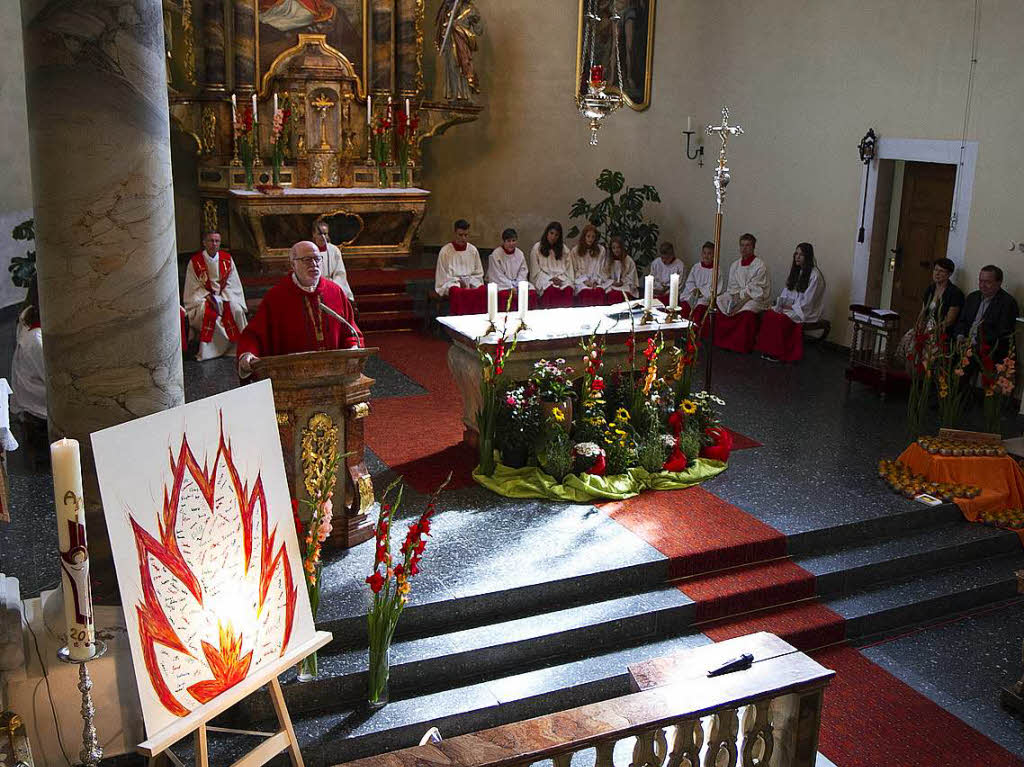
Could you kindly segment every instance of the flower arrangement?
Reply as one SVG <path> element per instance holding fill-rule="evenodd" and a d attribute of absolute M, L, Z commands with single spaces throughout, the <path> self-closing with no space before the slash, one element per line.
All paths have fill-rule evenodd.
<path fill-rule="evenodd" d="M 301 547 L 303 568 L 312 615 L 315 621 L 318 611 L 321 593 L 322 546 L 332 532 L 333 503 L 332 496 L 338 466 L 345 455 L 336 455 L 332 461 L 326 466 L 309 498 L 302 502 L 310 512 L 308 525 L 303 526 L 299 513 L 299 503 L 293 500 L 293 511 L 296 528 Z M 299 668 L 299 680 L 310 680 L 318 674 L 318 654 L 314 652 L 301 661 Z"/>
<path fill-rule="evenodd" d="M 415 145 L 418 126 L 418 119 L 415 115 L 407 114 L 402 110 L 398 110 L 396 116 L 395 139 L 401 177 L 403 187 L 409 187 L 409 175 L 410 161 Z"/>
<path fill-rule="evenodd" d="M 530 452 L 543 420 L 539 401 L 531 384 L 509 387 L 497 399 L 497 405 L 494 446 L 500 451 L 504 465 L 514 468 L 520 468 L 526 465 Z"/>
<path fill-rule="evenodd" d="M 919 327 L 915 329 L 913 342 L 907 356 L 910 371 L 911 383 L 908 397 L 907 428 L 909 436 L 914 439 L 921 433 L 929 399 L 934 364 L 938 350 L 937 337 L 934 330 Z"/>
<path fill-rule="evenodd" d="M 284 109 L 278 108 L 273 111 L 270 140 L 273 178 L 273 186 L 280 187 L 280 173 L 284 155 L 284 146 L 283 135 L 286 122 L 289 116 Z"/>
<path fill-rule="evenodd" d="M 544 471 L 560 482 L 571 472 L 574 464 L 574 458 L 572 452 L 572 445 L 568 433 L 569 421 L 564 411 L 556 405 L 551 410 L 547 418 L 542 438 L 542 442 L 537 452 L 538 461 Z"/>
<path fill-rule="evenodd" d="M 383 187 L 388 187 L 388 166 L 391 160 L 393 123 L 391 117 L 391 109 L 390 104 L 385 115 L 377 117 L 372 129 L 371 138 L 371 151 L 373 159 L 378 169 L 378 186 Z"/>
<path fill-rule="evenodd" d="M 421 516 L 409 525 L 397 562 L 391 550 L 392 522 L 401 505 L 403 490 L 400 478 L 391 483 L 385 491 L 381 500 L 380 511 L 375 531 L 375 551 L 373 571 L 366 579 L 372 593 L 372 603 L 368 612 L 369 664 L 368 701 L 372 707 L 380 707 L 388 703 L 389 650 L 397 625 L 409 597 L 412 578 L 418 574 L 439 496 L 451 479 L 450 473 L 430 497 Z"/>
<path fill-rule="evenodd" d="M 480 385 L 481 405 L 476 417 L 479 439 L 479 465 L 481 472 L 487 475 L 493 474 L 495 467 L 494 451 L 496 418 L 498 410 L 499 392 L 503 387 L 503 377 L 508 359 L 517 346 L 518 330 L 514 332 L 510 341 L 506 336 L 508 325 L 508 314 L 506 314 L 502 335 L 498 340 L 493 355 L 477 340 L 477 352 L 481 366 L 481 381 Z"/>
<path fill-rule="evenodd" d="M 605 451 L 597 443 L 591 442 L 582 442 L 573 446 L 572 451 L 575 471 L 580 474 L 588 473 L 597 476 L 604 476 L 606 469 Z"/>
<path fill-rule="evenodd" d="M 963 385 L 963 377 L 972 357 L 972 348 L 970 342 L 963 338 L 951 343 L 943 332 L 939 337 L 934 356 L 934 377 L 939 408 L 940 422 L 942 426 L 951 428 L 957 426 L 962 417 L 969 388 Z"/>
<path fill-rule="evenodd" d="M 1000 362 L 996 363 L 990 347 L 983 342 L 979 350 L 979 359 L 981 367 L 981 381 L 984 394 L 983 407 L 986 432 L 1001 433 L 1001 413 L 1006 400 L 1013 392 L 1015 384 L 1015 347 L 1011 338 L 1009 348 L 1005 358 Z"/>
<path fill-rule="evenodd" d="M 254 118 L 252 107 L 248 105 L 237 114 L 233 126 L 234 139 L 239 158 L 245 170 L 247 189 L 252 189 L 254 180 L 255 147 Z"/>
<path fill-rule="evenodd" d="M 572 367 L 567 365 L 565 359 L 559 358 L 553 361 L 542 359 L 536 362 L 529 380 L 536 388 L 538 397 L 544 402 L 557 403 L 564 403 L 575 395 L 572 384 L 571 377 L 574 371 Z"/>
<path fill-rule="evenodd" d="M 698 327 L 692 323 L 688 328 L 685 338 L 680 346 L 674 346 L 671 353 L 671 371 L 668 377 L 672 384 L 674 401 L 678 402 L 689 396 L 692 388 L 692 380 L 699 353 Z"/>

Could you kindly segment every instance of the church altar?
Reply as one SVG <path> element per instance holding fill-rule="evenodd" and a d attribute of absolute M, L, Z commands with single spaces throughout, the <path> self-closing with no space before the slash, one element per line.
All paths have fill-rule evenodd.
<path fill-rule="evenodd" d="M 666 323 L 664 313 L 655 308 L 655 322 L 641 326 L 636 318 L 632 324 L 629 318 L 614 320 L 607 316 L 612 307 L 594 306 L 529 311 L 526 318 L 527 327 L 517 334 L 517 347 L 508 359 L 506 373 L 512 381 L 528 379 L 537 360 L 565 358 L 580 375 L 580 341 L 596 332 L 605 338 L 607 346 L 604 356 L 606 369 L 611 370 L 628 365 L 628 351 L 625 341 L 634 333 L 644 339 L 662 331 L 667 350 L 674 346 L 675 338 L 687 331 L 691 324 L 687 319 Z M 481 403 L 480 387 L 481 369 L 477 346 L 492 353 L 501 337 L 501 329 L 506 327 L 506 314 L 500 312 L 496 324 L 497 332 L 487 333 L 488 325 L 487 315 L 444 316 L 437 319 L 452 340 L 447 356 L 449 367 L 462 397 L 463 407 L 464 441 L 475 447 L 478 440 L 476 415 Z M 506 338 L 510 340 L 519 322 L 515 313 L 507 315 Z"/>
<path fill-rule="evenodd" d="M 235 237 L 235 249 L 253 254 L 262 268 L 272 271 L 286 271 L 289 249 L 295 242 L 310 238 L 313 225 L 318 220 L 326 220 L 331 230 L 331 241 L 343 247 L 348 269 L 387 267 L 403 261 L 410 255 L 413 238 L 424 216 L 429 191 L 418 188 L 307 188 L 285 187 L 277 194 L 268 195 L 255 190 L 233 189 L 229 191 L 229 204 Z"/>

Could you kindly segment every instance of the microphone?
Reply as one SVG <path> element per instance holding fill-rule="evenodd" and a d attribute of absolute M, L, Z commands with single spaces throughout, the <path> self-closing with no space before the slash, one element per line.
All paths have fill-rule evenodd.
<path fill-rule="evenodd" d="M 323 313 L 333 318 L 347 327 L 353 332 L 357 342 L 357 348 L 365 348 L 365 342 L 361 332 L 357 327 L 348 321 L 341 315 L 320 301 L 320 308 Z"/>

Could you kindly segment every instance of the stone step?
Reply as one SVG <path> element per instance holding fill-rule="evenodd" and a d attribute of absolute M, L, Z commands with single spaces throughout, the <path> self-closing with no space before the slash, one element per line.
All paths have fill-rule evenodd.
<path fill-rule="evenodd" d="M 420 327 L 423 323 L 423 319 L 412 310 L 400 310 L 398 311 L 390 311 L 360 312 L 358 323 L 361 330 L 365 332 L 414 329 Z"/>
<path fill-rule="evenodd" d="M 983 525 L 966 523 L 961 519 L 954 524 L 922 529 L 851 545 L 835 550 L 795 557 L 794 562 L 816 576 L 816 594 L 823 596 L 845 593 L 874 584 L 982 558 L 1020 552 L 1020 543 L 1015 533 Z"/>
<path fill-rule="evenodd" d="M 356 293 L 356 299 L 361 315 L 365 315 L 374 312 L 388 311 L 411 310 L 414 302 L 412 296 L 403 293 L 372 293 L 368 294 Z"/>
<path fill-rule="evenodd" d="M 862 639 L 933 621 L 1014 597 L 1018 592 L 1018 582 L 1015 572 L 1024 568 L 1024 553 L 1018 552 L 994 556 L 867 587 L 827 600 L 826 604 L 846 620 L 847 638 Z"/>
<path fill-rule="evenodd" d="M 672 586 L 656 590 L 506 621 L 393 642 L 390 658 L 392 691 L 399 695 L 421 694 L 446 688 L 452 679 L 467 681 L 496 678 L 516 669 L 530 668 L 554 660 L 564 662 L 577 659 L 592 652 L 619 647 L 657 636 L 670 636 L 685 631 L 694 617 L 694 602 Z M 358 701 L 365 691 L 368 653 L 364 646 L 320 655 L 318 679 L 300 684 L 291 671 L 281 680 L 290 710 L 294 713 L 325 710 L 338 703 Z M 264 700 L 261 705 L 253 700 L 242 705 L 248 719 L 270 717 L 269 701 Z"/>

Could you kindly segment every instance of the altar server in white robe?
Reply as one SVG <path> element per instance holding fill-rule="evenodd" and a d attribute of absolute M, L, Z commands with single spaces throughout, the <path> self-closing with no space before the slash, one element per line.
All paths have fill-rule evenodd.
<path fill-rule="evenodd" d="M 502 245 L 491 252 L 488 261 L 486 282 L 496 284 L 498 291 L 498 307 L 500 312 L 510 308 L 515 311 L 518 305 L 516 296 L 519 282 L 530 280 L 525 254 L 517 247 L 518 237 L 516 230 L 512 228 L 506 228 L 502 233 Z M 537 296 L 531 285 L 528 298 L 528 307 L 537 307 Z"/>
<path fill-rule="evenodd" d="M 438 255 L 435 276 L 435 290 L 438 295 L 449 299 L 449 309 L 452 315 L 477 314 L 485 313 L 487 300 L 484 282 L 484 272 L 478 249 L 468 241 L 470 223 L 462 218 L 453 223 L 453 239 L 442 247 Z"/>
<path fill-rule="evenodd" d="M 11 411 L 25 420 L 26 415 L 41 421 L 44 429 L 47 416 L 47 404 L 46 381 L 37 284 L 34 278 L 30 285 L 23 310 L 18 320 L 16 332 L 16 344 L 11 366 L 11 376 L 13 387 L 13 395 L 10 402 Z"/>
<path fill-rule="evenodd" d="M 355 299 L 347 278 L 347 273 L 340 248 L 330 241 L 329 227 L 327 222 L 321 220 L 314 225 L 313 234 L 313 239 L 319 250 L 322 260 L 322 274 L 337 284 L 349 300 L 354 305 Z"/>
<path fill-rule="evenodd" d="M 575 278 L 574 288 L 576 305 L 581 306 L 603 305 L 605 301 L 605 292 L 604 287 L 609 278 L 609 262 L 606 250 L 598 241 L 598 229 L 592 224 L 588 223 L 582 228 L 577 245 L 570 252 Z"/>
<path fill-rule="evenodd" d="M 766 264 L 755 254 L 756 238 L 748 233 L 740 237 L 740 258 L 730 266 L 727 292 L 718 298 L 719 314 L 715 321 L 714 342 L 716 346 L 742 353 L 750 353 L 755 345 L 760 315 L 771 306 L 771 280 Z"/>
<path fill-rule="evenodd" d="M 764 358 L 774 361 L 794 362 L 803 358 L 803 324 L 820 321 L 824 308 L 825 284 L 823 276 L 816 265 L 813 246 L 809 243 L 800 243 L 796 247 L 791 268 L 785 288 L 775 302 L 772 311 L 765 312 L 762 317 L 756 348 Z"/>
<path fill-rule="evenodd" d="M 545 229 L 542 239 L 532 247 L 529 261 L 530 279 L 540 297 L 540 303 L 545 308 L 573 307 L 575 276 L 569 250 L 564 244 L 562 224 L 553 220 Z"/>
<path fill-rule="evenodd" d="M 235 344 L 247 324 L 245 299 L 242 285 L 230 253 L 220 248 L 221 236 L 216 232 L 207 232 L 203 240 L 203 249 L 193 255 L 186 270 L 182 301 L 190 326 L 199 338 L 198 360 L 212 359 L 234 352 Z"/>
<path fill-rule="evenodd" d="M 608 270 L 609 276 L 604 285 L 606 293 L 605 302 L 610 305 L 618 303 L 628 299 L 636 299 L 639 294 L 639 281 L 636 263 L 626 251 L 623 238 L 618 235 L 611 237 L 609 244 L 609 256 L 610 260 Z"/>
<path fill-rule="evenodd" d="M 711 298 L 714 257 L 714 243 L 707 241 L 702 245 L 700 261 L 691 268 L 680 295 L 681 302 L 680 306 L 682 318 L 687 318 L 699 325 L 703 322 Z M 720 275 L 718 290 L 719 297 L 724 291 L 725 287 L 725 275 Z"/>
<path fill-rule="evenodd" d="M 659 258 L 653 261 L 650 268 L 650 274 L 654 279 L 654 296 L 667 307 L 669 303 L 670 282 L 672 274 L 678 274 L 681 286 L 685 283 L 686 277 L 685 264 L 676 257 L 673 244 L 669 242 L 662 242 L 659 246 Z"/>

